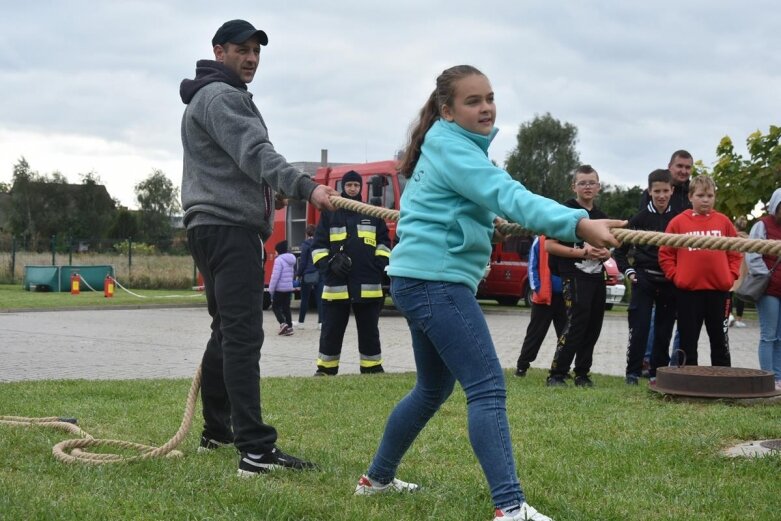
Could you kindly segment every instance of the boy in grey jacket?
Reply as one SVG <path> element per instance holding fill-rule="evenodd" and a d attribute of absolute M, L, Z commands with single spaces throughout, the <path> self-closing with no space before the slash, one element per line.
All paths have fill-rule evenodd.
<path fill-rule="evenodd" d="M 261 46 L 269 44 L 267 34 L 243 20 L 230 20 L 218 29 L 212 41 L 215 60 L 199 60 L 196 65 L 196 78 L 182 81 L 179 94 L 186 105 L 181 129 L 184 157 L 182 201 L 190 251 L 203 277 L 211 323 L 211 334 L 203 357 L 201 391 L 204 420 L 200 451 L 232 443 L 240 453 L 238 476 L 253 476 L 275 468 L 298 469 L 314 468 L 313 464 L 286 454 L 276 447 L 277 430 L 261 421 L 259 360 L 263 337 L 262 323 L 263 273 L 263 243 L 270 235 L 274 191 L 282 192 L 291 198 L 307 200 L 320 209 L 334 210 L 328 198 L 337 194 L 333 189 L 317 184 L 288 163 L 271 145 L 265 123 L 247 88 L 257 71 Z"/>

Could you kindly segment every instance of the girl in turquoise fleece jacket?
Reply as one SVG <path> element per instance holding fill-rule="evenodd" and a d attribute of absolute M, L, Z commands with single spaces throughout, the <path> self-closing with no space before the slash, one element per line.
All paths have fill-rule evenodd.
<path fill-rule="evenodd" d="M 570 242 L 584 240 L 595 246 L 618 245 L 608 228 L 625 224 L 621 221 L 588 220 L 586 212 L 569 209 L 549 199 L 533 194 L 490 161 L 486 151 L 496 133 L 494 96 L 489 80 L 476 68 L 464 65 L 448 69 L 437 78 L 437 86 L 421 111 L 399 169 L 409 180 L 403 193 L 397 232 L 401 240 L 392 251 L 389 269 L 393 301 L 408 321 L 417 368 L 417 383 L 410 393 L 396 405 L 388 420 L 381 443 L 366 474 L 360 478 L 355 494 L 363 495 L 389 491 L 415 491 L 420 487 L 395 478 L 397 467 L 409 446 L 459 382 L 466 393 L 470 442 L 487 479 L 494 504 L 496 521 L 523 519 L 538 521 L 551 520 L 527 504 L 516 474 L 505 405 L 506 395 L 503 373 L 482 312 L 474 295 L 490 255 L 496 217 L 513 220 L 536 232 Z"/>

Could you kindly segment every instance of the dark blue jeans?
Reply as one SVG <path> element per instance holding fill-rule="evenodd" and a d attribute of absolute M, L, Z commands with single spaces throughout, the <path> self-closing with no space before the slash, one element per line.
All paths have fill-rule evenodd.
<path fill-rule="evenodd" d="M 204 419 L 204 435 L 217 440 L 232 440 L 239 451 L 261 453 L 270 451 L 274 446 L 277 436 L 276 429 L 262 422 L 260 400 L 260 352 L 264 337 L 262 326 L 263 277 L 262 242 L 258 235 L 247 229 L 239 227 L 209 225 L 195 227 L 187 231 L 188 245 L 196 265 L 203 276 L 209 314 L 212 318 L 211 332 L 202 361 L 201 393 Z"/>
<path fill-rule="evenodd" d="M 503 508 L 524 502 L 524 496 L 517 477 L 506 411 L 506 393 L 504 376 L 482 312 L 472 291 L 465 285 L 454 283 L 426 281 L 411 278 L 393 277 L 391 284 L 391 293 L 396 307 L 403 313 L 409 325 L 417 371 L 417 382 L 411 392 L 399 402 L 389 416 L 382 440 L 368 472 L 369 477 L 382 483 L 390 482 L 394 478 L 401 459 L 424 426 L 451 394 L 456 380 L 461 384 L 467 399 L 468 429 L 470 442 L 489 484 L 491 495 L 496 507 Z"/>

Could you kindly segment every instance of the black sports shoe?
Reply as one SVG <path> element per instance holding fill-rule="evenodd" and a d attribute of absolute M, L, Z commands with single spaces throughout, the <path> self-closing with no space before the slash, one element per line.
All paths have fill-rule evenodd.
<path fill-rule="evenodd" d="M 525 377 L 527 374 L 527 370 L 525 369 L 516 369 L 515 373 L 513 374 L 517 377 Z"/>
<path fill-rule="evenodd" d="M 593 381 L 586 375 L 582 375 L 584 376 L 576 376 L 574 382 L 575 386 L 580 387 L 593 387 L 594 385 Z"/>
<path fill-rule="evenodd" d="M 637 376 L 633 375 L 630 375 L 626 376 L 625 381 L 627 385 L 633 385 L 635 386 L 639 385 L 639 380 Z"/>
<path fill-rule="evenodd" d="M 205 435 L 201 435 L 200 444 L 197 450 L 199 452 L 206 452 L 231 445 L 233 443 L 230 441 L 225 441 L 217 440 L 209 438 Z"/>
<path fill-rule="evenodd" d="M 552 375 L 547 378 L 546 382 L 546 386 L 551 387 L 566 387 L 567 385 L 564 375 Z"/>
<path fill-rule="evenodd" d="M 237 475 L 240 477 L 251 477 L 263 473 L 278 469 L 299 470 L 310 470 L 318 468 L 315 464 L 282 452 L 279 448 L 275 448 L 271 451 L 263 454 L 257 459 L 250 456 L 245 452 L 240 452 L 240 461 Z"/>

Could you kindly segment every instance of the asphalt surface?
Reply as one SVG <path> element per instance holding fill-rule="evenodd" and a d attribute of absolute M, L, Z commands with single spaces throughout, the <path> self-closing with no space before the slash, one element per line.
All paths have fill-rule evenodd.
<path fill-rule="evenodd" d="M 210 318 L 204 306 L 191 308 L 83 310 L 0 313 L 0 382 L 54 379 L 135 379 L 192 377 L 199 363 L 209 332 Z M 261 376 L 310 376 L 314 373 L 319 339 L 315 313 L 309 313 L 304 329 L 296 329 L 294 336 L 278 336 L 276 323 L 272 311 L 264 311 L 265 340 L 261 354 Z M 514 369 L 529 319 L 529 309 L 485 306 L 485 314 L 502 366 Z M 606 314 L 600 339 L 594 353 L 593 374 L 624 375 L 627 336 L 626 313 Z M 406 321 L 393 309 L 384 311 L 379 321 L 385 370 L 389 372 L 409 372 L 415 369 Z M 746 329 L 730 328 L 732 366 L 758 369 L 757 347 L 759 336 L 758 322 L 748 319 Z M 345 337 L 339 373 L 359 373 L 356 329 L 352 316 Z M 552 326 L 533 367 L 548 368 L 555 349 L 555 336 Z M 699 346 L 699 357 L 702 364 L 710 362 L 707 335 L 703 328 Z"/>

